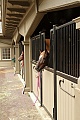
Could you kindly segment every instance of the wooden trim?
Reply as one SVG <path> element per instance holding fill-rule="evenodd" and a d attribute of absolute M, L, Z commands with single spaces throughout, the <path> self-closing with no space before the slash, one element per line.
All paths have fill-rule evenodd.
<path fill-rule="evenodd" d="M 61 72 L 57 71 L 57 75 L 58 75 L 66 79 L 67 80 L 72 81 L 70 82 L 78 83 L 78 78 L 71 76 Z"/>

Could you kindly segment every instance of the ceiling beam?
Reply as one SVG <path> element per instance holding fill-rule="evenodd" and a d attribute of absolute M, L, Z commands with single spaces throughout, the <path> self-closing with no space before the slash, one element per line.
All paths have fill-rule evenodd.
<path fill-rule="evenodd" d="M 25 13 L 27 11 L 23 8 L 7 8 L 9 11 L 14 12 Z"/>
<path fill-rule="evenodd" d="M 5 28 L 5 30 L 10 30 L 14 31 L 16 29 L 14 28 Z"/>
<path fill-rule="evenodd" d="M 16 21 L 20 21 L 20 19 L 19 18 L 15 18 L 9 17 L 11 18 L 7 18 L 5 19 Z"/>
<path fill-rule="evenodd" d="M 3 41 L 5 40 L 1 41 L 0 42 L 1 43 L 10 45 L 12 44 L 7 41 Z"/>
<path fill-rule="evenodd" d="M 6 23 L 5 27 L 6 26 L 18 27 L 17 26 L 16 24 Z"/>
<path fill-rule="evenodd" d="M 17 22 L 13 21 L 6 21 L 6 23 L 15 24 L 17 25 L 19 22 L 15 21 Z"/>
<path fill-rule="evenodd" d="M 11 0 L 12 1 L 9 0 L 7 1 L 13 5 L 18 5 L 26 7 L 29 7 L 30 5 L 28 1 L 23 1 L 15 0 L 17 1 Z"/>
<path fill-rule="evenodd" d="M 14 26 L 5 26 L 5 30 L 7 28 L 13 28 L 13 29 L 17 27 Z"/>
<path fill-rule="evenodd" d="M 13 13 L 15 14 L 9 13 L 11 14 L 8 13 L 7 15 L 11 17 L 11 16 L 21 18 L 23 17 L 23 14 L 17 14 Z"/>
<path fill-rule="evenodd" d="M 6 32 L 12 31 L 14 31 L 14 29 L 6 29 Z M 8 31 L 8 30 L 9 30 L 10 31 Z"/>

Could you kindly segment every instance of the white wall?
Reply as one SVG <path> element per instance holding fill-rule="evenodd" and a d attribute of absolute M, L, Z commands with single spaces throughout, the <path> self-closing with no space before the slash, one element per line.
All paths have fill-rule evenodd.
<path fill-rule="evenodd" d="M 42 99 L 43 97 L 42 101 L 43 99 L 43 104 L 48 111 L 51 115 L 53 118 L 53 114 L 54 102 L 54 81 L 53 77 L 54 79 L 54 74 L 51 72 L 44 69 L 42 72 L 42 92 L 43 96 Z"/>
<path fill-rule="evenodd" d="M 75 89 L 77 86 L 77 84 L 72 82 L 69 80 L 64 78 L 57 75 L 57 120 L 78 120 L 80 119 L 75 119 L 75 106 L 76 106 L 75 102 L 76 98 Z M 60 79 L 62 82 L 61 83 L 61 87 L 60 87 L 59 83 L 60 85 Z"/>

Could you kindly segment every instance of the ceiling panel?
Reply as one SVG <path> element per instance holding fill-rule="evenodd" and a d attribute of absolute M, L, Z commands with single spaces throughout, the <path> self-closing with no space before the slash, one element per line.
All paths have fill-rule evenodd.
<path fill-rule="evenodd" d="M 5 18 L 3 18 L 5 22 L 4 24 L 6 24 L 4 26 L 6 27 L 3 28 L 5 32 L 4 33 L 5 38 L 12 38 L 13 36 L 14 31 L 15 31 L 19 24 L 22 19 L 27 11 L 30 7 L 30 6 L 34 0 L 5 0 L 6 2 L 2 5 L 6 6 L 5 10 L 3 14 L 6 13 L 5 16 Z"/>

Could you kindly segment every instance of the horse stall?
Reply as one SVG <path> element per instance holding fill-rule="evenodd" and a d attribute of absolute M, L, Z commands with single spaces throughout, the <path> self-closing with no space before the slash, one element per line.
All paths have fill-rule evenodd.
<path fill-rule="evenodd" d="M 37 81 L 37 77 L 36 77 L 38 73 L 37 72 L 35 69 L 36 63 L 38 60 L 39 56 L 40 52 L 39 54 L 40 49 L 44 50 L 45 46 L 44 41 L 44 36 L 43 38 L 44 34 L 44 32 L 42 36 L 40 32 L 39 35 L 35 36 L 36 37 L 31 38 L 32 44 L 32 78 L 33 88 L 33 92 L 37 99 L 38 96 L 38 100 L 42 103 L 41 97 L 42 95 L 41 94 L 41 90 L 42 89 L 38 88 Z M 39 91 L 39 96 L 38 94 Z M 35 99 L 35 101 L 36 101 L 36 100 Z"/>
<path fill-rule="evenodd" d="M 79 86 L 80 86 L 79 82 L 80 70 L 80 36 L 80 32 L 77 28 L 76 30 L 76 24 L 72 21 L 58 27 L 54 26 L 53 27 L 53 32 L 54 40 L 53 38 L 54 49 L 53 47 L 54 53 L 54 94 L 55 92 L 54 99 L 54 116 L 55 120 L 80 120 L 80 112 L 76 112 L 79 111 L 80 111 L 80 103 L 79 105 L 80 97 L 80 90 Z"/>
<path fill-rule="evenodd" d="M 41 106 L 45 106 L 44 107 L 50 116 L 53 117 L 54 100 L 54 88 L 53 73 L 53 69 L 47 66 L 46 65 L 45 69 L 42 70 L 40 76 L 40 87 L 41 88 L 37 89 L 38 84 L 37 86 L 37 80 L 36 76 L 37 72 L 35 69 L 36 63 L 38 61 L 40 53 L 39 54 L 39 50 L 43 50 L 42 51 L 46 49 L 47 49 L 50 54 L 54 53 L 53 52 L 52 47 L 53 47 L 52 45 L 50 49 L 50 44 L 52 44 L 50 41 L 50 39 L 45 39 L 45 33 L 38 33 L 40 34 L 36 36 L 32 38 L 31 37 L 32 45 L 32 80 L 33 88 L 33 92 L 36 97 L 38 97 L 39 103 L 40 101 Z M 48 65 L 52 67 L 53 59 L 51 55 L 49 56 L 51 56 L 49 60 L 49 62 L 50 64 Z M 38 93 L 39 91 L 39 95 Z"/>
<path fill-rule="evenodd" d="M 36 36 L 30 40 L 32 40 L 32 78 L 33 88 L 33 92 L 37 97 L 37 93 L 39 92 L 38 100 L 39 100 L 41 104 L 49 114 L 50 116 L 56 120 L 80 120 L 80 106 L 79 100 L 80 102 L 80 76 L 80 52 L 79 54 L 80 48 L 80 32 L 77 28 L 76 30 L 76 23 L 75 23 L 72 21 L 67 23 L 57 27 L 58 26 L 53 26 L 53 29 L 50 30 L 50 40 L 48 44 L 49 56 L 49 61 L 47 66 L 43 69 L 42 69 L 41 73 L 40 88 L 37 92 L 36 69 L 35 71 L 36 62 L 38 61 L 39 55 L 39 51 L 41 48 L 45 49 L 47 44 L 45 37 L 45 34 L 41 33 L 37 36 Z"/>
<path fill-rule="evenodd" d="M 23 64 L 24 55 L 21 54 L 24 54 L 24 44 L 23 46 L 22 42 L 24 39 L 23 35 L 22 37 L 21 35 L 19 42 L 19 59 L 18 57 L 19 65 L 20 74 L 23 80 L 24 78 L 24 64 L 23 66 L 24 62 Z"/>

